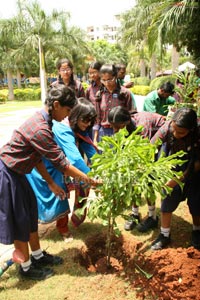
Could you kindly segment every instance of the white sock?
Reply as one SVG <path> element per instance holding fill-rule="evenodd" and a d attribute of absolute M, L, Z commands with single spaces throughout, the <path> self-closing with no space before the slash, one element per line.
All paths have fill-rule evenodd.
<path fill-rule="evenodd" d="M 136 207 L 132 206 L 132 211 L 133 215 L 139 216 L 137 215 L 139 215 L 139 207 Z"/>
<path fill-rule="evenodd" d="M 35 251 L 32 251 L 32 256 L 37 260 L 44 256 L 41 249 L 39 249 Z"/>
<path fill-rule="evenodd" d="M 154 205 L 152 206 L 148 206 L 148 211 L 149 217 L 152 217 L 155 221 L 156 219 L 156 210 Z"/>
<path fill-rule="evenodd" d="M 200 230 L 200 226 L 197 226 L 193 224 L 193 230 Z"/>
<path fill-rule="evenodd" d="M 29 269 L 31 265 L 31 260 L 29 259 L 28 261 L 21 263 L 21 266 L 24 272 L 27 272 Z"/>
<path fill-rule="evenodd" d="M 162 233 L 165 237 L 169 237 L 170 233 L 170 228 L 165 228 L 161 227 L 161 235 Z"/>

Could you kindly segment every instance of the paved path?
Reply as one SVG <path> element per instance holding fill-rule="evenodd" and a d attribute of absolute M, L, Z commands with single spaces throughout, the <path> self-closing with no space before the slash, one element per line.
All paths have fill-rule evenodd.
<path fill-rule="evenodd" d="M 37 108 L 30 108 L 28 109 L 24 109 L 16 112 L 14 111 L 1 113 L 1 110 L 0 113 L 0 147 L 6 143 L 10 138 L 12 136 L 13 130 L 18 128 L 24 121 L 36 111 L 39 109 Z"/>
<path fill-rule="evenodd" d="M 143 105 L 145 96 L 135 95 L 134 94 L 135 99 L 138 112 L 144 111 L 143 110 Z"/>

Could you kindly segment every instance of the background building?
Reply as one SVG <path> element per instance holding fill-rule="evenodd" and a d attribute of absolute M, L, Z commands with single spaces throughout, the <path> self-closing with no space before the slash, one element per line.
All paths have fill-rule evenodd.
<path fill-rule="evenodd" d="M 88 41 L 107 40 L 109 43 L 115 43 L 117 38 L 117 32 L 120 26 L 119 16 L 117 15 L 115 16 L 114 16 L 103 25 L 102 24 L 87 26 L 86 30 L 88 38 Z"/>

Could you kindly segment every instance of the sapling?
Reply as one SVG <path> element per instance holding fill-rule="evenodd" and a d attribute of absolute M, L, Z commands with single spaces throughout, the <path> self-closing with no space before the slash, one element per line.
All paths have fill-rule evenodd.
<path fill-rule="evenodd" d="M 138 206 L 142 204 L 143 198 L 148 199 L 154 204 L 159 192 L 161 196 L 172 191 L 166 184 L 172 178 L 182 185 L 179 179 L 183 172 L 175 172 L 175 166 L 183 164 L 181 158 L 185 153 L 182 151 L 167 157 L 161 154 L 159 159 L 156 161 L 157 150 L 159 142 L 155 144 L 151 144 L 147 138 L 143 138 L 138 134 L 141 130 L 141 126 L 128 137 L 126 129 L 121 130 L 113 136 L 110 137 L 104 136 L 98 146 L 102 153 L 94 155 L 92 159 L 92 166 L 90 176 L 97 176 L 102 180 L 102 184 L 97 187 L 96 192 L 96 197 L 92 199 L 88 199 L 87 204 L 89 208 L 88 213 L 88 217 L 92 220 L 97 219 L 101 219 L 102 223 L 107 226 L 107 239 L 106 243 L 107 255 L 107 266 L 110 267 L 111 247 L 111 237 L 120 233 L 116 221 L 117 216 L 124 216 L 126 210 L 130 208 L 134 201 Z"/>

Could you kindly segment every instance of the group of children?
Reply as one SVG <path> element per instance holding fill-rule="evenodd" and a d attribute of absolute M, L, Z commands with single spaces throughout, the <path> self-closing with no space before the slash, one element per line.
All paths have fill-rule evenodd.
<path fill-rule="evenodd" d="M 161 249 L 170 244 L 170 229 L 172 214 L 178 206 L 181 201 L 187 200 L 189 210 L 192 216 L 193 223 L 193 227 L 191 239 L 191 245 L 200 250 L 200 205 L 199 201 L 200 191 L 199 185 L 200 175 L 200 128 L 198 124 L 197 115 L 195 111 L 189 108 L 182 108 L 176 111 L 170 120 L 166 121 L 161 115 L 147 112 L 140 112 L 132 115 L 122 108 L 116 107 L 111 110 L 109 117 L 109 121 L 112 125 L 115 132 L 122 128 L 126 127 L 129 134 L 136 129 L 136 126 L 143 125 L 142 137 L 149 137 L 151 143 L 155 143 L 159 138 L 162 142 L 162 146 L 160 147 L 160 151 L 164 151 L 166 155 L 174 154 L 181 150 L 185 152 L 183 159 L 186 161 L 179 170 L 183 172 L 183 178 L 181 179 L 184 183 L 184 187 L 182 191 L 181 187 L 173 179 L 166 183 L 169 187 L 173 188 L 171 195 L 166 195 L 166 198 L 161 200 L 161 228 L 160 233 L 155 241 L 153 241 L 151 248 L 155 250 Z M 158 224 L 158 218 L 156 214 L 155 206 L 147 198 L 148 206 L 148 217 L 142 222 L 140 222 L 139 209 L 133 202 L 132 213 L 129 219 L 125 224 L 125 230 L 132 230 L 135 226 L 141 232 L 146 232 L 151 229 L 156 228 Z"/>
<path fill-rule="evenodd" d="M 186 153 L 187 163 L 184 164 L 184 189 L 182 190 L 173 179 L 166 184 L 173 188 L 172 194 L 163 199 L 161 207 L 161 232 L 152 245 L 152 250 L 161 249 L 170 243 L 170 224 L 172 213 L 182 200 L 188 199 L 188 204 L 193 220 L 192 245 L 200 249 L 200 209 L 198 201 L 200 196 L 198 184 L 200 174 L 199 169 L 200 162 L 199 155 L 199 131 L 196 114 L 192 109 L 184 108 L 176 112 L 170 121 L 166 121 L 163 116 L 149 112 L 136 112 L 130 91 L 118 81 L 118 70 L 115 65 L 109 64 L 92 63 L 89 68 L 91 83 L 85 93 L 80 82 L 74 79 L 72 63 L 67 59 L 62 59 L 57 64 L 59 79 L 49 89 L 44 107 L 30 118 L 15 131 L 10 141 L 0 149 L 0 242 L 4 244 L 14 244 L 15 248 L 20 250 L 25 257 L 25 261 L 20 265 L 19 274 L 25 278 L 41 280 L 53 275 L 53 271 L 49 266 L 63 263 L 62 257 L 52 255 L 41 250 L 38 235 L 38 221 L 47 223 L 56 220 L 56 226 L 64 241 L 68 241 L 73 238 L 68 230 L 68 218 L 69 210 L 68 193 L 72 184 L 75 191 L 75 205 L 71 219 L 74 226 L 78 226 L 85 220 L 86 210 L 82 216 L 76 215 L 75 209 L 82 205 L 79 201 L 79 197 L 87 197 L 91 185 L 98 185 L 97 181 L 86 176 L 91 168 L 82 156 L 87 156 L 88 162 L 97 150 L 98 142 L 102 136 L 113 134 L 125 126 L 130 134 L 139 125 L 143 126 L 142 136 L 149 138 L 153 144 L 158 137 L 162 140 L 162 149 L 168 155 L 183 149 Z M 125 224 L 125 230 L 132 230 L 137 223 L 138 230 L 144 232 L 158 226 L 158 219 L 155 212 L 155 207 L 147 198 L 149 215 L 144 221 L 140 222 L 139 209 L 134 203 L 130 219 Z M 32 252 L 29 256 L 29 244 Z M 73 183 L 70 178 L 74 178 Z"/>

